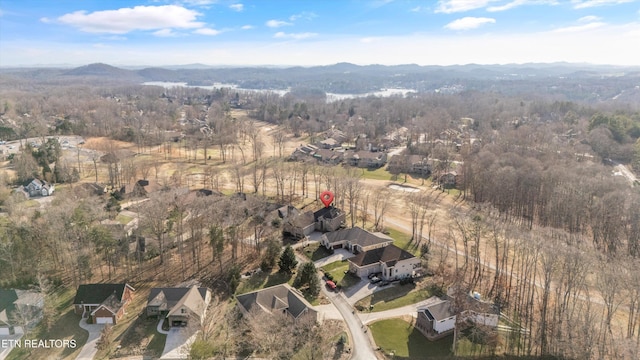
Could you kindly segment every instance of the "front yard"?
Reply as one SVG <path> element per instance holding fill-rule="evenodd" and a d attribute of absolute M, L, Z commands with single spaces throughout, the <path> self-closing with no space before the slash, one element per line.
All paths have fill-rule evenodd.
<path fill-rule="evenodd" d="M 360 278 L 348 272 L 349 268 L 349 264 L 348 260 L 344 260 L 340 261 L 337 261 L 326 265 L 321 268 L 321 271 L 328 273 L 332 276 L 334 283 L 344 289 L 348 288 L 360 282 Z"/>
<path fill-rule="evenodd" d="M 309 259 L 314 262 L 329 256 L 333 254 L 323 246 L 318 243 L 312 243 L 302 249 L 303 255 Z"/>
<path fill-rule="evenodd" d="M 401 319 L 390 319 L 378 321 L 370 325 L 371 332 L 377 345 L 385 355 L 394 354 L 394 358 L 409 359 L 425 359 L 452 358 L 451 349 L 453 336 L 449 336 L 434 342 L 427 340 L 413 325 L 406 321 Z"/>

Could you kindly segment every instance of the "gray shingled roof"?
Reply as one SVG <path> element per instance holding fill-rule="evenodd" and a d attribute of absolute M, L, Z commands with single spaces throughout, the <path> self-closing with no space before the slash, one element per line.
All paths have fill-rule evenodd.
<path fill-rule="evenodd" d="M 159 306 L 161 311 L 168 310 L 172 308 L 189 292 L 190 288 L 152 288 L 149 294 L 148 299 L 147 306 Z M 202 287 L 197 290 L 204 301 L 205 297 L 206 299 L 207 288 Z"/>
<path fill-rule="evenodd" d="M 248 312 L 259 310 L 267 311 L 271 313 L 275 310 L 280 310 L 284 309 L 295 318 L 297 318 L 306 311 L 315 313 L 312 307 L 303 297 L 299 295 L 287 284 L 283 284 L 236 296 L 238 303 Z"/>
<path fill-rule="evenodd" d="M 205 300 L 200 293 L 198 288 L 194 286 L 188 289 L 187 293 L 172 307 L 168 315 L 180 314 L 180 309 L 185 308 L 190 310 L 196 316 L 200 317 L 204 314 L 205 306 Z"/>
<path fill-rule="evenodd" d="M 393 239 L 386 235 L 381 233 L 372 233 L 361 228 L 357 227 L 352 227 L 354 228 L 342 229 L 332 232 L 330 232 L 325 234 L 329 243 L 333 243 L 345 240 L 347 240 L 354 244 L 364 247 L 383 243 L 393 241 Z"/>
<path fill-rule="evenodd" d="M 450 301 L 445 301 L 428 306 L 424 309 L 428 317 L 431 317 L 438 321 L 446 319 L 455 315 L 452 310 Z"/>
<path fill-rule="evenodd" d="M 388 266 L 394 266 L 398 261 L 407 259 L 414 258 L 414 255 L 392 244 L 385 247 L 362 252 L 353 257 L 348 259 L 351 262 L 359 266 L 364 266 L 380 262 L 384 262 Z"/>

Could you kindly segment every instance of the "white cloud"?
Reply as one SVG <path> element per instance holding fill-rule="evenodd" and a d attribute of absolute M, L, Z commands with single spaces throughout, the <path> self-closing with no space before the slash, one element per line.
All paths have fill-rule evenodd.
<path fill-rule="evenodd" d="M 378 40 L 378 38 L 374 37 L 366 37 L 359 40 L 361 41 L 359 42 L 364 43 L 370 43 L 374 42 Z"/>
<path fill-rule="evenodd" d="M 194 31 L 193 30 L 194 33 L 202 35 L 213 36 L 219 35 L 222 31 L 214 29 L 208 28 L 201 28 Z"/>
<path fill-rule="evenodd" d="M 495 23 L 495 19 L 491 18 L 481 17 L 465 17 L 453 21 L 444 26 L 446 28 L 452 30 L 469 30 L 474 29 L 486 24 Z"/>
<path fill-rule="evenodd" d="M 217 0 L 184 0 L 183 2 L 189 5 L 194 6 L 202 6 L 204 7 L 212 4 L 217 3 Z"/>
<path fill-rule="evenodd" d="M 574 8 L 579 9 L 595 7 L 610 5 L 616 5 L 626 3 L 630 3 L 636 0 L 572 0 L 573 5 L 574 3 Z"/>
<path fill-rule="evenodd" d="M 488 7 L 486 11 L 493 12 L 497 12 L 509 10 L 520 6 L 529 5 L 558 5 L 558 2 L 555 0 L 514 0 L 502 5 L 492 6 Z"/>
<path fill-rule="evenodd" d="M 153 32 L 153 35 L 159 37 L 176 37 L 178 34 L 173 31 L 172 29 L 166 28 L 164 29 L 163 29 Z"/>
<path fill-rule="evenodd" d="M 301 33 L 294 33 L 276 32 L 278 33 L 274 34 L 274 38 L 283 38 L 299 40 L 315 37 L 319 34 L 315 33 L 311 33 L 309 32 Z"/>
<path fill-rule="evenodd" d="M 179 28 L 198 28 L 204 26 L 204 23 L 195 21 L 201 13 L 175 5 L 165 5 L 163 6 L 138 6 L 131 8 L 122 8 L 115 10 L 96 11 L 91 13 L 84 11 L 78 11 L 66 14 L 56 19 L 60 22 L 80 29 L 81 31 L 93 33 L 102 33 L 123 34 L 137 30 L 149 30 Z"/>
<path fill-rule="evenodd" d="M 0 16 L 1 18 L 4 14 L 3 10 L 1 8 L 0 10 Z"/>
<path fill-rule="evenodd" d="M 244 5 L 241 3 L 237 3 L 229 6 L 232 10 L 239 12 L 242 12 L 244 9 Z"/>
<path fill-rule="evenodd" d="M 601 22 L 593 22 L 583 25 L 571 26 L 560 28 L 553 30 L 553 32 L 558 33 L 570 33 L 581 32 L 596 29 L 602 27 L 607 24 Z"/>
<path fill-rule="evenodd" d="M 637 66 L 640 62 L 640 52 L 630 50 L 640 42 L 640 22 L 621 25 L 606 25 L 588 32 L 555 32 L 551 31 L 528 33 L 516 30 L 506 33 L 496 33 L 489 36 L 472 32 L 447 35 L 429 34 L 404 34 L 396 36 L 376 37 L 374 41 L 363 41 L 362 36 L 341 36 L 331 37 L 327 34 L 307 41 L 278 41 L 283 39 L 258 40 L 254 38 L 245 43 L 222 38 L 214 44 L 208 38 L 197 42 L 181 42 L 169 48 L 161 42 L 135 43 L 128 41 L 109 43 L 112 47 L 108 49 L 93 48 L 83 43 L 44 41 L 5 40 L 2 44 L 1 66 L 32 65 L 45 63 L 52 64 L 65 63 L 79 65 L 95 62 L 123 65 L 158 66 L 172 64 L 203 63 L 213 65 L 255 66 L 264 65 L 294 65 L 305 66 L 334 64 L 338 62 L 349 62 L 361 65 L 375 63 L 387 65 L 413 63 L 421 65 L 482 64 L 499 64 L 541 62 L 548 63 L 562 61 L 567 62 Z"/>
<path fill-rule="evenodd" d="M 289 18 L 290 21 L 296 21 L 300 19 L 308 20 L 312 20 L 312 19 L 317 17 L 318 16 L 314 13 L 312 12 L 302 12 L 302 13 L 291 15 Z"/>
<path fill-rule="evenodd" d="M 268 27 L 272 28 L 276 28 L 284 26 L 289 26 L 293 25 L 292 23 L 284 21 L 278 20 L 270 20 L 265 23 L 265 25 Z"/>
<path fill-rule="evenodd" d="M 249 30 L 254 28 L 254 26 L 250 25 L 245 25 L 240 28 L 243 30 Z"/>
<path fill-rule="evenodd" d="M 127 40 L 127 38 L 123 36 L 113 35 L 111 36 L 105 36 L 101 37 L 101 39 L 115 41 L 120 41 Z"/>
<path fill-rule="evenodd" d="M 578 19 L 578 22 L 584 23 L 588 23 L 598 21 L 602 20 L 601 19 L 601 18 L 597 16 L 585 16 Z"/>
<path fill-rule="evenodd" d="M 447 14 L 459 12 L 463 12 L 486 7 L 488 5 L 492 2 L 498 1 L 496 0 L 440 0 L 437 7 L 435 11 L 437 13 L 445 13 Z"/>
<path fill-rule="evenodd" d="M 412 12 L 420 12 L 424 9 L 420 6 L 417 6 L 411 9 L 409 10 Z"/>
<path fill-rule="evenodd" d="M 42 17 L 41 19 L 40 17 L 40 21 L 44 23 L 51 23 L 52 21 L 52 20 L 46 17 Z"/>

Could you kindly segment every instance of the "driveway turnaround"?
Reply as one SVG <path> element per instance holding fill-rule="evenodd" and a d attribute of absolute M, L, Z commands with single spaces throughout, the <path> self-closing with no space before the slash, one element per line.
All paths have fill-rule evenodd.
<path fill-rule="evenodd" d="M 96 346 L 101 334 L 101 332 L 105 325 L 101 324 L 100 325 L 94 324 L 87 324 L 85 319 L 81 317 L 79 324 L 80 327 L 88 332 L 89 336 L 79 355 L 76 358 L 76 360 L 92 360 L 98 350 Z"/>

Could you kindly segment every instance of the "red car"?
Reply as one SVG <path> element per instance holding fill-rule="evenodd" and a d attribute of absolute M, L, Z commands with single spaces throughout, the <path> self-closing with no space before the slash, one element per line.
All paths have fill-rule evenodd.
<path fill-rule="evenodd" d="M 332 281 L 327 279 L 326 284 L 331 290 L 335 290 L 337 288 L 336 284 Z"/>

